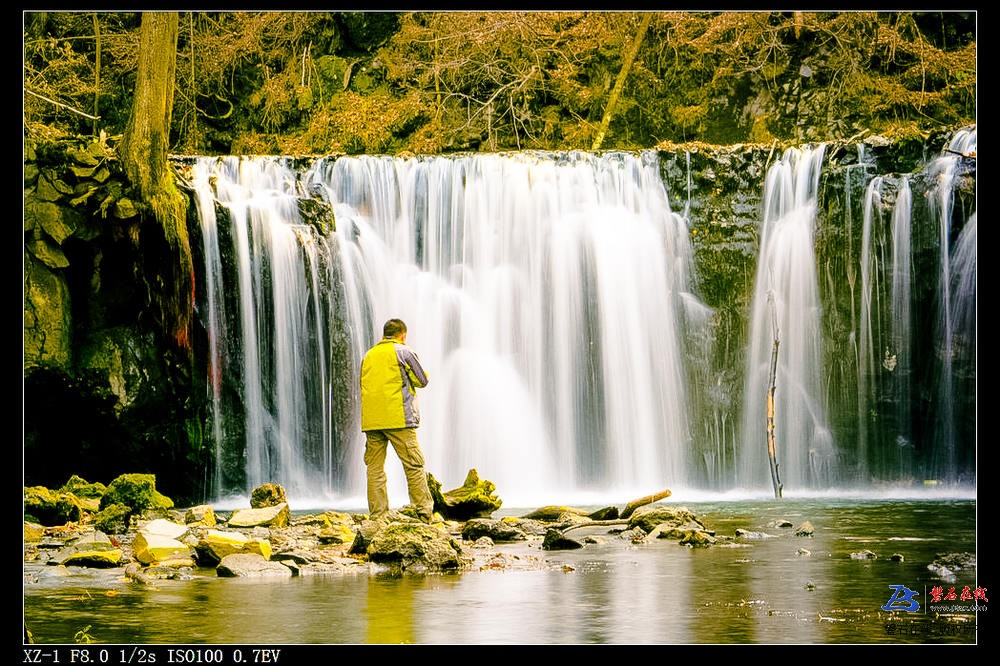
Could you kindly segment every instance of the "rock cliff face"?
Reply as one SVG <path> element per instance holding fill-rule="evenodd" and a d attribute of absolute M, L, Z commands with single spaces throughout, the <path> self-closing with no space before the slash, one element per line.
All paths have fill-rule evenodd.
<path fill-rule="evenodd" d="M 72 474 L 105 480 L 135 469 L 155 473 L 164 492 L 189 505 L 204 501 L 204 484 L 216 462 L 204 432 L 208 417 L 204 330 L 193 330 L 190 356 L 159 332 L 157 301 L 170 290 L 162 234 L 129 197 L 129 186 L 116 166 L 114 148 L 103 138 L 26 146 L 24 160 L 24 427 L 25 485 L 57 485 Z M 705 353 L 690 363 L 690 385 L 698 414 L 732 413 L 742 391 L 746 319 L 753 290 L 763 183 L 768 165 L 781 154 L 775 146 L 681 146 L 660 152 L 661 170 L 674 211 L 688 215 L 695 252 L 697 296 L 712 309 L 711 339 L 702 341 Z M 853 391 L 851 332 L 857 287 L 825 276 L 847 274 L 858 261 L 864 186 L 874 174 L 910 175 L 914 189 L 914 219 L 927 210 L 928 177 L 920 169 L 947 144 L 948 132 L 917 144 L 870 141 L 827 147 L 816 230 L 817 264 L 823 268 L 824 322 L 831 390 Z M 934 229 L 915 224 L 914 263 L 929 267 L 935 260 Z M 975 208 L 975 157 L 963 172 L 956 207 L 966 214 Z M 913 285 L 917 302 L 933 301 L 934 277 L 918 277 Z M 193 208 L 188 216 L 195 235 L 197 222 Z M 832 415 L 847 423 L 858 414 Z"/>
<path fill-rule="evenodd" d="M 201 453 L 199 392 L 195 364 L 158 333 L 156 299 L 165 290 L 162 236 L 129 196 L 129 185 L 118 168 L 113 147 L 103 137 L 25 146 L 24 162 L 24 448 L 26 485 L 51 484 L 71 471 L 106 480 L 132 469 L 163 470 L 164 485 L 183 498 L 198 494 L 199 469 L 209 461 Z"/>
<path fill-rule="evenodd" d="M 822 314 L 824 384 L 829 395 L 838 397 L 829 419 L 839 441 L 848 443 L 845 464 L 871 465 L 871 479 L 877 479 L 887 451 L 903 451 L 879 432 L 897 407 L 886 383 L 870 389 L 864 416 L 859 418 L 859 337 L 863 305 L 861 272 L 867 187 L 876 179 L 881 183 L 881 200 L 869 214 L 877 218 L 881 229 L 871 233 L 872 280 L 887 281 L 872 288 L 885 299 L 891 285 L 892 242 L 888 230 L 900 183 L 905 179 L 912 190 L 912 254 L 913 352 L 915 356 L 913 380 L 926 403 L 914 408 L 916 413 L 933 411 L 928 407 L 938 398 L 931 358 L 942 353 L 935 332 L 941 284 L 941 225 L 934 210 L 940 174 L 927 167 L 943 152 L 956 132 L 944 131 L 921 140 L 895 142 L 872 136 L 853 143 L 827 144 L 819 184 L 815 241 Z M 660 152 L 661 168 L 673 211 L 687 213 L 695 257 L 695 289 L 699 298 L 712 309 L 708 339 L 689 342 L 689 397 L 695 404 L 691 412 L 705 419 L 694 428 L 705 434 L 695 441 L 707 456 L 718 421 L 738 413 L 744 389 L 748 325 L 757 262 L 764 180 L 769 166 L 781 156 L 781 148 L 756 145 L 716 146 L 690 145 Z M 975 410 L 975 363 L 955 369 L 956 383 L 966 388 L 955 393 L 954 427 L 961 444 L 954 461 L 959 477 L 974 474 Z M 958 232 L 976 209 L 976 155 L 961 159 L 956 168 L 952 219 L 947 223 L 949 243 L 955 244 Z M 872 325 L 888 331 L 887 303 L 872 297 Z M 870 461 L 858 461 L 850 449 L 865 436 L 871 439 Z M 929 441 L 934 426 L 915 417 Z M 884 350 L 876 349 L 876 367 Z"/>

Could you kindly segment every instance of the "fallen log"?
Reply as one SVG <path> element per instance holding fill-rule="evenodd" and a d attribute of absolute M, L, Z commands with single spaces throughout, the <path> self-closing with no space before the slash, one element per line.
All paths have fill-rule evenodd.
<path fill-rule="evenodd" d="M 628 519 L 637 508 L 668 497 L 673 493 L 668 489 L 664 489 L 663 491 L 634 500 L 628 503 L 622 511 L 620 517 L 624 519 Z"/>
<path fill-rule="evenodd" d="M 565 533 L 573 529 L 584 527 L 606 526 L 617 525 L 627 525 L 629 520 L 618 519 L 616 520 L 605 520 L 576 523 L 572 523 L 567 525 L 563 525 L 555 526 L 561 533 Z"/>
<path fill-rule="evenodd" d="M 664 489 L 663 491 L 630 501 L 621 512 L 617 519 L 601 520 L 592 520 L 581 522 L 576 522 L 553 526 L 553 528 L 558 530 L 563 533 L 576 528 L 587 527 L 621 525 L 627 525 L 632 514 L 640 507 L 671 496 L 672 491 L 668 489 Z"/>

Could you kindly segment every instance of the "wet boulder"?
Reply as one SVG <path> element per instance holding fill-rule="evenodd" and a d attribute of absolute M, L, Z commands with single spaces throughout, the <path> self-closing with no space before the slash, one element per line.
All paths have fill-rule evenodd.
<path fill-rule="evenodd" d="M 945 554 L 938 554 L 934 561 L 927 566 L 927 569 L 936 577 L 946 582 L 952 583 L 956 581 L 958 572 L 974 573 L 976 569 L 976 557 L 975 553 L 949 553 Z"/>
<path fill-rule="evenodd" d="M 573 507 L 557 505 L 548 505 L 537 509 L 521 517 L 522 518 L 547 522 L 584 522 L 592 519 L 586 511 Z"/>
<path fill-rule="evenodd" d="M 565 536 L 561 530 L 554 528 L 550 528 L 547 532 L 543 540 L 542 546 L 543 550 L 569 550 L 582 548 L 584 544 L 580 541 Z"/>
<path fill-rule="evenodd" d="M 227 555 L 244 553 L 258 554 L 267 559 L 271 559 L 272 549 L 268 540 L 249 537 L 239 532 L 218 530 L 213 529 L 206 532 L 201 536 L 195 548 L 199 562 L 217 566 Z"/>
<path fill-rule="evenodd" d="M 53 565 L 107 568 L 119 566 L 123 558 L 123 550 L 104 533 L 97 531 L 90 531 L 69 540 L 65 546 L 52 556 L 47 563 Z"/>
<path fill-rule="evenodd" d="M 133 473 L 120 475 L 110 483 L 102 497 L 99 508 L 103 509 L 113 504 L 122 504 L 130 508 L 133 514 L 141 514 L 147 510 L 164 511 L 174 507 L 173 501 L 156 490 L 156 484 L 155 475 Z"/>
<path fill-rule="evenodd" d="M 166 535 L 153 532 L 145 533 L 141 531 L 134 538 L 132 542 L 133 555 L 136 560 L 145 565 L 179 559 L 193 562 L 194 558 L 191 547 L 177 539 Z"/>
<path fill-rule="evenodd" d="M 461 530 L 462 538 L 467 541 L 475 541 L 483 536 L 488 537 L 494 542 L 501 542 L 522 541 L 528 539 L 527 535 L 516 522 L 503 519 L 498 520 L 483 518 L 477 518 L 466 521 Z"/>
<path fill-rule="evenodd" d="M 269 578 L 273 577 L 280 578 L 290 577 L 294 574 L 290 568 L 279 562 L 271 561 L 256 553 L 238 553 L 229 555 L 222 559 L 216 568 L 217 575 L 221 577 L 262 578 Z"/>
<path fill-rule="evenodd" d="M 247 527 L 262 526 L 279 528 L 288 526 L 290 521 L 290 511 L 287 503 L 281 503 L 276 505 L 246 509 L 238 509 L 234 511 L 227 522 L 230 527 Z"/>
<path fill-rule="evenodd" d="M 620 518 L 620 512 L 618 508 L 614 506 L 608 506 L 591 513 L 586 516 L 595 521 L 610 520 L 614 520 Z"/>
<path fill-rule="evenodd" d="M 692 530 L 680 539 L 678 543 L 682 545 L 694 547 L 707 547 L 715 544 L 717 540 L 715 536 L 704 530 Z"/>
<path fill-rule="evenodd" d="M 273 483 L 265 483 L 253 489 L 251 493 L 250 504 L 252 508 L 259 508 L 276 506 L 287 502 L 286 491 L 281 485 Z"/>
<path fill-rule="evenodd" d="M 217 524 L 217 520 L 213 510 L 209 505 L 203 504 L 188 508 L 184 516 L 185 525 L 198 525 L 211 527 Z"/>
<path fill-rule="evenodd" d="M 471 561 L 463 555 L 462 547 L 449 533 L 437 527 L 417 522 L 395 522 L 387 524 L 376 532 L 367 545 L 367 554 L 370 561 L 399 567 L 403 570 L 455 570 L 468 567 Z"/>
<path fill-rule="evenodd" d="M 45 535 L 45 527 L 35 522 L 23 521 L 23 539 L 25 543 L 36 543 L 41 542 Z"/>
<path fill-rule="evenodd" d="M 638 508 L 629 518 L 628 527 L 633 528 L 638 527 L 648 534 L 658 527 L 662 533 L 669 527 L 675 527 L 690 526 L 690 529 L 699 528 L 704 531 L 709 531 L 701 522 L 694 513 L 685 507 L 678 507 L 658 505 L 647 505 Z"/>

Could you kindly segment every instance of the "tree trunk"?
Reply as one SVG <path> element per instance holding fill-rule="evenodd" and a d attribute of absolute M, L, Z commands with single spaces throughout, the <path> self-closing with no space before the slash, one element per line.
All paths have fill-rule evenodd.
<path fill-rule="evenodd" d="M 94 117 L 93 126 L 93 135 L 98 136 L 99 107 L 101 64 L 101 35 L 98 14 L 94 12 L 93 17 L 93 21 L 95 36 L 95 72 L 94 95 L 94 102 L 93 113 Z"/>
<path fill-rule="evenodd" d="M 161 296 L 161 324 L 166 332 L 174 337 L 179 347 L 190 350 L 189 329 L 192 312 L 194 283 L 193 264 L 186 222 L 186 202 L 176 185 L 168 160 L 179 26 L 179 15 L 175 12 L 145 12 L 142 17 L 139 58 L 132 112 L 119 148 L 119 155 L 126 173 L 162 230 L 170 253 L 169 262 L 171 274 L 163 277 L 169 291 Z"/>
<path fill-rule="evenodd" d="M 652 13 L 646 13 L 643 18 L 639 29 L 627 53 L 611 94 L 597 135 L 592 145 L 592 152 L 600 149 L 606 134 L 625 81 L 652 18 Z"/>

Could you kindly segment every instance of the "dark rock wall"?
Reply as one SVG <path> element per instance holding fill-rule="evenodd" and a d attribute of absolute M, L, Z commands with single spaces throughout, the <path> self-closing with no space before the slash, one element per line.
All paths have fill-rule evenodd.
<path fill-rule="evenodd" d="M 114 150 L 103 139 L 62 141 L 40 146 L 26 145 L 24 158 L 24 485 L 60 486 L 73 474 L 104 483 L 126 472 L 155 473 L 165 493 L 187 499 L 204 493 L 204 469 L 210 462 L 202 436 L 204 384 L 197 369 L 200 350 L 196 347 L 190 357 L 161 335 L 155 300 L 166 289 L 162 234 L 129 197 L 128 185 L 116 162 Z"/>

